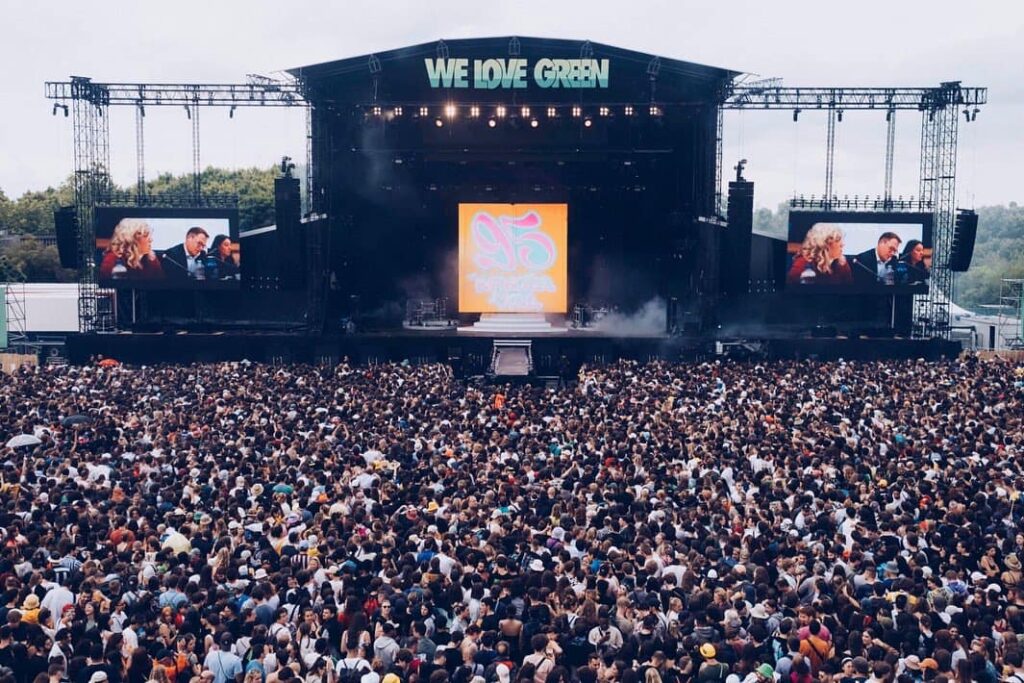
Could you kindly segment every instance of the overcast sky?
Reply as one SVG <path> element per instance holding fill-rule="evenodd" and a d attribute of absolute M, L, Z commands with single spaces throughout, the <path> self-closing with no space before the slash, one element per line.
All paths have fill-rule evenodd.
<path fill-rule="evenodd" d="M 4 1 L 4 40 L 0 42 L 2 121 L 0 128 L 0 188 L 10 197 L 58 183 L 72 171 L 71 119 L 50 116 L 52 104 L 44 99 L 44 82 L 81 74 L 99 81 L 144 82 L 243 82 L 247 73 L 273 74 L 281 69 L 448 38 L 520 35 L 590 40 L 660 55 L 783 79 L 786 85 L 931 86 L 950 79 L 989 88 L 989 103 L 973 123 L 960 126 L 958 205 L 968 207 L 1024 200 L 1019 168 L 1024 145 L 1021 127 L 1024 122 L 1024 1 L 972 2 L 960 0 L 755 1 L 727 0 L 514 1 L 336 0 L 332 1 L 184 0 L 169 2 L 51 0 L 33 3 Z M 748 158 L 747 178 L 756 181 L 756 205 L 773 207 L 796 192 L 821 195 L 824 183 L 825 114 L 806 114 L 794 125 L 790 113 L 729 112 L 725 132 L 725 177 L 738 158 Z M 202 165 L 267 166 L 285 154 L 304 160 L 304 120 L 299 110 L 240 110 L 230 122 L 226 109 L 205 109 L 202 114 Z M 838 194 L 877 194 L 883 190 L 885 123 L 882 113 L 850 114 L 838 128 L 835 189 Z M 149 108 L 146 119 L 146 175 L 191 170 L 191 127 L 183 109 Z M 920 115 L 906 111 L 898 116 L 895 194 L 916 195 Z M 134 182 L 136 171 L 133 113 L 130 108 L 115 108 L 110 119 L 113 179 L 122 184 Z"/>

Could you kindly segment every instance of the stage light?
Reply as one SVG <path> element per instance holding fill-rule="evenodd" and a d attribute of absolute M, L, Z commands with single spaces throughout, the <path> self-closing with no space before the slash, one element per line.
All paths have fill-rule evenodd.
<path fill-rule="evenodd" d="M 444 122 L 440 117 L 436 117 L 438 118 L 435 118 L 434 123 L 436 127 L 440 128 L 444 126 Z"/>
<path fill-rule="evenodd" d="M 797 123 L 800 113 L 801 113 L 801 109 L 797 108 L 793 110 L 793 121 Z"/>
<path fill-rule="evenodd" d="M 557 111 L 555 107 L 548 107 L 546 112 L 548 118 L 555 118 L 557 115 Z"/>
<path fill-rule="evenodd" d="M 454 118 L 456 114 L 456 108 L 454 104 L 449 104 L 445 106 L 445 116 L 450 119 Z"/>
<path fill-rule="evenodd" d="M 396 116 L 402 116 L 403 112 L 403 110 L 401 106 L 395 106 L 393 112 L 395 117 Z"/>
<path fill-rule="evenodd" d="M 533 128 L 537 128 L 539 125 L 539 121 L 535 118 L 530 120 L 530 126 Z"/>
<path fill-rule="evenodd" d="M 661 109 L 655 105 L 651 105 L 649 109 L 649 116 L 661 116 Z"/>
<path fill-rule="evenodd" d="M 522 117 L 527 119 L 530 115 L 530 108 L 527 106 L 522 106 L 520 112 Z"/>
<path fill-rule="evenodd" d="M 419 109 L 419 114 L 421 117 L 425 117 L 429 115 L 429 111 L 428 107 L 422 106 Z"/>
<path fill-rule="evenodd" d="M 583 122 L 584 127 L 590 128 L 593 124 L 593 122 L 591 118 L 590 117 L 586 117 Z"/>
<path fill-rule="evenodd" d="M 375 106 L 372 108 L 372 112 L 374 116 L 380 116 L 382 111 L 380 106 Z"/>
<path fill-rule="evenodd" d="M 843 110 L 839 109 L 841 110 L 837 110 L 837 118 L 838 122 L 842 122 L 843 120 Z"/>
<path fill-rule="evenodd" d="M 632 116 L 634 113 L 634 109 L 632 105 L 626 105 L 624 109 L 624 113 L 628 116 Z"/>
<path fill-rule="evenodd" d="M 971 117 L 971 122 L 975 121 L 977 116 L 980 111 L 980 109 L 978 108 L 974 108 Z M 66 113 L 66 108 L 65 110 L 65 115 Z"/>
<path fill-rule="evenodd" d="M 580 106 L 576 105 L 575 104 L 572 108 L 572 116 L 575 117 L 580 117 L 582 113 L 582 110 Z"/>
<path fill-rule="evenodd" d="M 477 118 L 480 114 L 480 107 L 475 105 L 470 107 L 470 116 L 473 118 Z"/>
<path fill-rule="evenodd" d="M 191 111 L 189 106 L 188 105 L 184 105 L 184 106 L 187 116 L 188 119 L 191 120 Z"/>
<path fill-rule="evenodd" d="M 497 121 L 493 118 L 489 118 L 488 121 L 488 127 L 493 128 L 497 127 Z"/>
<path fill-rule="evenodd" d="M 496 114 L 498 118 L 504 118 L 506 115 L 507 111 L 505 106 L 498 106 L 496 109 Z"/>
<path fill-rule="evenodd" d="M 603 117 L 607 117 L 608 116 L 610 112 L 609 107 L 605 106 L 601 106 L 600 108 L 599 106 L 599 115 Z"/>
<path fill-rule="evenodd" d="M 233 120 L 234 113 L 237 107 L 234 105 L 232 105 L 229 110 L 229 118 Z M 142 113 L 144 117 L 144 110 L 142 110 Z M 141 111 L 141 106 L 140 109 Z"/>

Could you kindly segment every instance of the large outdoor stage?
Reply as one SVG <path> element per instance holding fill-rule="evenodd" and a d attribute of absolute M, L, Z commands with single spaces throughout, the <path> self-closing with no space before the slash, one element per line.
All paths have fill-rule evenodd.
<path fill-rule="evenodd" d="M 245 84 L 101 84 L 82 77 L 46 86 L 57 106 L 74 106 L 76 203 L 58 217 L 58 244 L 64 266 L 80 268 L 79 334 L 69 339 L 68 357 L 80 363 L 97 354 L 137 362 L 233 359 L 273 362 L 451 361 L 468 374 L 496 369 L 506 339 L 515 365 L 549 376 L 583 364 L 621 358 L 775 357 L 826 358 L 935 357 L 957 353 L 949 342 L 952 272 L 967 268 L 972 214 L 955 208 L 956 129 L 962 112 L 986 103 L 986 90 L 949 82 L 926 88 L 797 88 L 747 80 L 738 72 L 586 41 L 511 37 L 445 40 L 291 69 L 287 80 L 256 78 Z M 286 156 L 274 188 L 274 225 L 232 196 L 210 195 L 202 187 L 198 115 L 192 117 L 195 185 L 187 196 L 148 193 L 140 166 L 138 192 L 111 192 L 107 109 L 111 107 L 304 107 L 308 119 L 304 187 Z M 744 177 L 745 160 L 723 160 L 723 115 L 729 109 L 792 110 L 794 119 L 820 116 L 828 125 L 824 196 L 791 202 L 788 235 L 754 235 L 754 182 Z M 874 198 L 839 199 L 833 188 L 836 124 L 856 111 L 887 117 L 885 191 Z M 922 112 L 920 197 L 895 200 L 891 180 L 894 111 Z M 504 328 L 501 315 L 533 316 L 517 331 Z M 629 324 L 584 330 L 610 312 Z M 546 335 L 544 315 L 572 323 Z"/>

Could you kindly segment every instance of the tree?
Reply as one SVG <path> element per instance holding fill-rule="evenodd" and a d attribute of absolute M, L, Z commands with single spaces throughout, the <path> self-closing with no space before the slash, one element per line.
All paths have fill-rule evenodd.
<path fill-rule="evenodd" d="M 12 243 L 4 249 L 2 255 L 14 272 L 22 275 L 25 282 L 67 282 L 74 281 L 77 271 L 61 268 L 57 248 L 50 245 L 45 245 L 33 237 L 26 237 Z"/>
<path fill-rule="evenodd" d="M 25 276 L 11 261 L 4 252 L 0 252 L 0 283 L 17 282 L 21 282 L 25 281 Z"/>
<path fill-rule="evenodd" d="M 0 225 L 11 234 L 28 235 L 54 235 L 53 212 L 61 206 L 74 204 L 74 192 L 72 180 L 69 178 L 57 188 L 49 187 L 42 191 L 27 192 L 13 202 L 4 197 L 0 201 Z"/>

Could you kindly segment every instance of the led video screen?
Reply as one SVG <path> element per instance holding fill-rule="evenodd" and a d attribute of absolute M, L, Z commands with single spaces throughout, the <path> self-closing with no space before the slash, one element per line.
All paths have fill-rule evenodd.
<path fill-rule="evenodd" d="M 565 313 L 567 309 L 567 233 L 568 209 L 567 204 L 466 204 L 459 204 L 459 311 L 463 313 Z"/>
<path fill-rule="evenodd" d="M 870 292 L 927 293 L 932 263 L 932 214 L 917 213 L 816 212 L 790 212 L 786 285 L 788 290 L 860 293 Z"/>
<path fill-rule="evenodd" d="M 97 280 L 101 287 L 136 289 L 238 289 L 241 281 L 241 257 L 238 238 L 237 211 L 214 209 L 176 209 L 133 207 L 97 207 L 95 214 L 95 236 Z"/>

